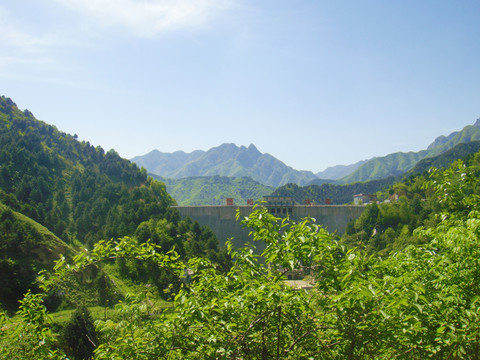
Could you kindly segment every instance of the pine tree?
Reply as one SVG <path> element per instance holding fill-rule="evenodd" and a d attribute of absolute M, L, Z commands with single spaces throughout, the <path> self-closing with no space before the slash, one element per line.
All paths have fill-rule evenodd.
<path fill-rule="evenodd" d="M 82 305 L 73 313 L 69 321 L 64 328 L 61 338 L 66 353 L 74 359 L 79 360 L 90 359 L 97 344 L 97 338 L 91 314 L 86 306 Z"/>

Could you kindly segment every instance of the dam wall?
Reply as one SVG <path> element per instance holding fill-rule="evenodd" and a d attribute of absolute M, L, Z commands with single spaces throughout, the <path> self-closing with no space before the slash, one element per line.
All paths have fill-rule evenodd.
<path fill-rule="evenodd" d="M 243 228 L 239 221 L 236 221 L 236 213 L 238 208 L 240 212 L 240 219 L 242 219 L 250 214 L 253 210 L 253 206 L 233 206 L 175 206 L 182 217 L 188 217 L 202 225 L 209 226 L 216 235 L 219 240 L 220 245 L 224 245 L 227 239 L 233 238 L 233 244 L 238 247 L 250 241 L 249 233 L 251 229 Z M 289 214 L 291 219 L 298 221 L 306 217 L 311 217 L 315 219 L 316 224 L 321 225 L 330 232 L 335 232 L 340 235 L 343 234 L 349 221 L 358 218 L 364 210 L 366 206 L 350 205 L 294 205 L 284 209 L 267 207 L 273 213 L 278 217 L 282 216 L 277 214 Z"/>

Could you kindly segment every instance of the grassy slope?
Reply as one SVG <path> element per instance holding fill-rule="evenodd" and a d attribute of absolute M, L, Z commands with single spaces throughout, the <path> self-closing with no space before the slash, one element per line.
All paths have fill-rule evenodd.
<path fill-rule="evenodd" d="M 44 266 L 53 266 L 53 261 L 58 260 L 61 255 L 72 256 L 75 252 L 73 247 L 67 244 L 45 227 L 28 217 L 18 212 L 12 211 L 13 215 L 18 222 L 24 224 L 29 227 L 33 227 L 39 235 L 36 239 L 35 247 L 28 248 L 27 251 L 34 252 L 40 263 Z M 0 213 L 8 210 L 8 207 L 1 203 L 0 204 Z"/>

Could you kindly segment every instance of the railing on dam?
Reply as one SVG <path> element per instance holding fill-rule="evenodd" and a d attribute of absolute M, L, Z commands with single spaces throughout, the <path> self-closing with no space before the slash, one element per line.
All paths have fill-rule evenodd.
<path fill-rule="evenodd" d="M 240 212 L 240 219 L 249 215 L 253 210 L 253 206 L 233 206 L 175 206 L 182 217 L 188 217 L 202 225 L 209 226 L 216 235 L 221 245 L 223 245 L 227 239 L 233 238 L 233 244 L 239 247 L 250 240 L 249 234 L 250 230 L 243 228 L 239 221 L 236 221 L 236 216 L 237 208 Z M 366 206 L 356 205 L 295 205 L 287 207 L 275 206 L 267 206 L 270 212 L 277 217 L 289 215 L 293 220 L 298 221 L 306 217 L 310 217 L 315 219 L 317 224 L 321 225 L 331 232 L 335 232 L 342 235 L 345 230 L 348 222 L 359 217 L 364 210 Z"/>

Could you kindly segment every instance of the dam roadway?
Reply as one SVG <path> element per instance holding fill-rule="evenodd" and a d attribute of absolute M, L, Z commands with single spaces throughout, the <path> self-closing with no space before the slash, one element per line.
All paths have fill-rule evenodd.
<path fill-rule="evenodd" d="M 220 245 L 224 246 L 226 239 L 233 238 L 233 244 L 237 247 L 241 246 L 247 242 L 251 242 L 251 238 L 248 235 L 251 229 L 245 228 L 236 219 L 237 208 L 240 212 L 240 219 L 242 219 L 250 214 L 253 210 L 253 206 L 220 205 L 218 206 L 174 206 L 179 212 L 182 217 L 188 217 L 202 225 L 210 227 L 217 237 L 219 241 Z M 286 207 L 274 207 L 266 206 L 272 214 L 278 217 L 284 216 L 288 213 L 293 221 L 299 221 L 307 216 L 316 219 L 316 224 L 321 225 L 330 232 L 335 232 L 340 235 L 344 233 L 347 225 L 350 221 L 358 218 L 365 209 L 365 206 L 359 205 L 295 205 Z"/>

